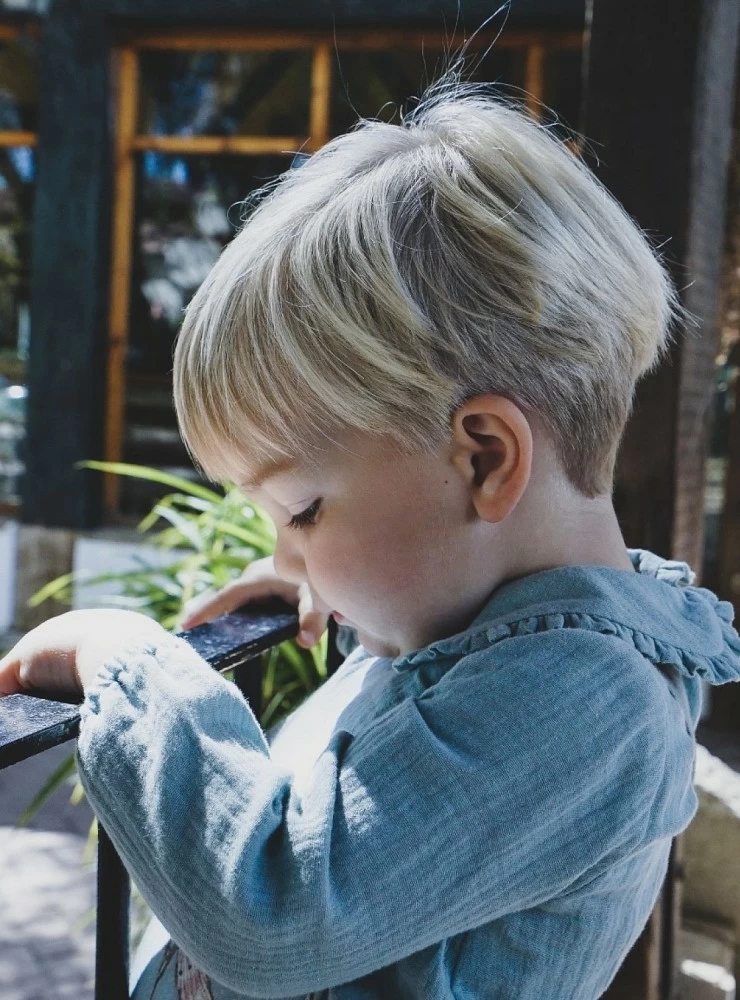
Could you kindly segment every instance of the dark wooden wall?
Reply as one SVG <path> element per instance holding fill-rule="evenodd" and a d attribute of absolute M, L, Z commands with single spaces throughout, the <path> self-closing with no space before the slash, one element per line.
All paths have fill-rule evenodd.
<path fill-rule="evenodd" d="M 446 23 L 450 29 L 456 25 L 471 30 L 502 10 L 495 23 L 503 22 L 503 8 L 509 6 L 508 25 L 572 28 L 584 25 L 585 0 L 496 0 L 391 0 L 293 0 L 288 4 L 279 4 L 271 0 L 100 0 L 99 5 L 114 17 L 164 23 L 233 24 L 243 26 L 286 26 L 339 27 L 370 26 L 433 25 L 439 27 Z"/>
<path fill-rule="evenodd" d="M 638 223 L 661 244 L 685 305 L 695 317 L 697 326 L 683 330 L 667 364 L 643 380 L 619 456 L 615 504 L 627 545 L 651 548 L 663 556 L 687 560 L 699 574 L 702 566 L 704 522 L 704 468 L 713 399 L 713 366 L 717 343 L 717 322 L 729 152 L 731 137 L 740 0 L 682 0 L 678 17 L 676 0 L 589 0 L 590 36 L 582 129 L 598 150 L 598 161 L 590 159 L 595 171 Z M 607 995 L 612 1000 L 666 1000 L 671 994 L 680 911 L 682 840 L 677 838 L 661 902 Z"/>
<path fill-rule="evenodd" d="M 583 130 L 598 150 L 599 163 L 591 161 L 596 173 L 662 249 L 686 306 L 697 319 L 697 327 L 682 330 L 668 363 L 642 382 L 620 454 L 615 501 L 628 545 L 642 545 L 668 556 L 686 559 L 699 571 L 703 549 L 703 501 L 704 461 L 709 428 L 728 164 L 731 135 L 738 12 L 738 0 L 683 0 L 678 18 L 674 0 L 593 0 L 591 37 Z"/>

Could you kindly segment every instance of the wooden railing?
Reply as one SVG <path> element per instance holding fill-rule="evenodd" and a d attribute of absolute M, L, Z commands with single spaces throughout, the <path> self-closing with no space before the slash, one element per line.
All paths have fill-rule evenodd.
<path fill-rule="evenodd" d="M 296 635 L 298 630 L 298 614 L 290 605 L 277 599 L 257 603 L 180 634 L 217 671 L 232 670 L 235 683 L 258 718 L 261 711 L 261 654 L 279 643 Z M 129 877 L 105 831 L 99 824 L 98 831 L 95 1000 L 129 1000 Z M 80 718 L 78 702 L 59 701 L 55 696 L 12 695 L 0 701 L 0 770 L 78 736 Z M 336 646 L 336 624 L 330 618 L 328 636 L 327 674 L 333 674 L 343 659 Z"/>

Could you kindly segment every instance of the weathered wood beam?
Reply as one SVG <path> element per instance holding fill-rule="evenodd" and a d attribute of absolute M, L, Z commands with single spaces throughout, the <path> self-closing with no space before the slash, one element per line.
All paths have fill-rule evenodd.
<path fill-rule="evenodd" d="M 362 4 L 354 0 L 294 0 L 289 4 L 277 4 L 272 0 L 169 0 L 165 6 L 160 0 L 100 0 L 100 5 L 116 17 L 165 24 L 181 23 L 272 25 L 345 27 L 378 24 L 389 27 L 397 25 L 446 24 L 451 31 L 455 24 L 471 31 L 503 6 L 504 0 L 497 4 L 486 0 L 465 0 L 464 5 L 455 0 L 363 0 Z M 541 27 L 581 27 L 584 19 L 584 0 L 511 0 L 509 22 L 518 26 L 535 25 Z"/>
<path fill-rule="evenodd" d="M 102 456 L 103 402 L 104 398 L 111 172 L 109 129 L 108 43 L 104 17 L 89 0 L 58 0 L 52 6 L 44 28 L 40 53 L 40 90 L 38 165 L 32 240 L 31 342 L 28 369 L 29 399 L 23 513 L 25 522 L 71 528 L 87 528 L 100 521 L 100 476 L 75 469 L 75 462 Z"/>
<path fill-rule="evenodd" d="M 726 454 L 726 469 L 724 475 L 724 498 L 717 543 L 715 579 L 707 585 L 713 587 L 721 599 L 733 602 L 737 617 L 740 621 L 740 376 L 736 375 L 730 394 L 733 402 L 727 425 Z M 722 311 L 726 321 L 730 324 L 729 309 L 737 307 L 740 272 L 740 99 L 740 86 L 736 80 L 736 96 L 733 151 L 731 155 L 731 178 L 728 187 L 728 224 L 724 263 L 726 300 Z M 740 685 L 729 684 L 711 691 L 711 724 L 718 727 L 736 729 L 740 713 Z"/>
<path fill-rule="evenodd" d="M 238 27 L 222 28 L 184 26 L 173 35 L 172 28 L 149 29 L 145 26 L 127 33 L 131 44 L 140 49 L 172 51 L 275 51 L 306 50 L 326 42 L 328 27 L 274 30 L 268 27 L 244 27 L 245 22 Z M 382 51 L 388 48 L 445 48 L 454 32 L 446 29 L 442 20 L 424 27 L 397 27 L 367 28 L 358 32 L 357 26 L 330 30 L 330 47 L 345 51 Z M 549 30 L 510 28 L 501 33 L 501 20 L 495 20 L 473 36 L 470 26 L 458 24 L 457 37 L 469 37 L 471 53 L 493 44 L 500 50 L 526 48 L 533 45 L 541 46 L 550 50 L 582 48 L 584 31 L 570 29 L 566 23 L 564 30 L 553 29 Z"/>
<path fill-rule="evenodd" d="M 700 27 L 701 33 L 697 49 L 696 84 L 692 123 L 693 142 L 690 173 L 691 195 L 687 225 L 686 272 L 690 282 L 684 293 L 684 303 L 699 322 L 698 330 L 682 345 L 678 393 L 675 521 L 673 531 L 673 552 L 701 571 L 704 545 L 704 473 L 714 394 L 715 359 L 718 347 L 720 290 L 727 203 L 729 160 L 732 147 L 735 81 L 740 3 L 736 0 L 706 0 Z"/>
<path fill-rule="evenodd" d="M 595 172 L 642 227 L 659 242 L 685 303 L 700 325 L 679 338 L 668 362 L 641 383 L 632 417 L 620 452 L 615 499 L 628 544 L 641 545 L 687 561 L 700 573 L 703 547 L 703 473 L 712 391 L 712 366 L 716 341 L 716 323 L 740 0 L 686 0 L 678 18 L 672 0 L 592 0 L 588 74 L 582 130 L 599 151 Z"/>

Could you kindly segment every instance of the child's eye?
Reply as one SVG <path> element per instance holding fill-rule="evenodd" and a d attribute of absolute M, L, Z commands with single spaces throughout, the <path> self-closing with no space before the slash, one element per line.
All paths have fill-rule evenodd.
<path fill-rule="evenodd" d="M 313 524 L 321 502 L 321 498 L 319 498 L 303 511 L 293 516 L 289 522 L 288 527 L 296 529 L 304 528 Z"/>

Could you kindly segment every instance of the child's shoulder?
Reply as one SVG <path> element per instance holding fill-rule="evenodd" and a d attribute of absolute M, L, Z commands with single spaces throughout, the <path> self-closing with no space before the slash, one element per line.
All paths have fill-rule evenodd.
<path fill-rule="evenodd" d="M 429 691 L 434 698 L 448 697 L 455 703 L 465 702 L 465 713 L 496 720 L 501 732 L 509 728 L 527 742 L 558 734 L 578 741 L 593 761 L 601 753 L 608 755 L 614 740 L 642 733 L 647 753 L 665 743 L 667 735 L 666 715 L 671 701 L 671 686 L 663 673 L 628 640 L 617 632 L 605 632 L 573 620 L 565 624 L 561 614 L 553 621 L 538 620 L 538 627 L 530 631 L 531 619 L 496 629 L 486 645 L 461 655 Z"/>
<path fill-rule="evenodd" d="M 631 550 L 636 572 L 601 566 L 561 566 L 509 581 L 495 591 L 466 630 L 395 659 L 394 666 L 399 671 L 418 669 L 433 660 L 465 661 L 464 670 L 489 666 L 510 675 L 528 671 L 537 687 L 559 683 L 604 684 L 619 680 L 627 672 L 644 678 L 644 683 L 661 689 L 662 671 L 656 668 L 669 665 L 684 679 L 701 677 L 712 685 L 740 679 L 740 638 L 732 624 L 734 611 L 730 602 L 720 601 L 712 591 L 691 585 L 694 575 L 686 564 L 663 560 L 646 550 Z"/>

